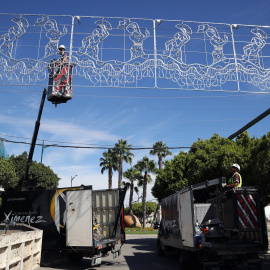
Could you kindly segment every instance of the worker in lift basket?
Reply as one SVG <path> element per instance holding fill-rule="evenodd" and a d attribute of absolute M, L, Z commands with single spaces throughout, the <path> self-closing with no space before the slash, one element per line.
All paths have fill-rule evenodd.
<path fill-rule="evenodd" d="M 60 56 L 60 62 L 62 63 L 66 63 L 68 60 L 68 53 L 64 50 L 66 50 L 66 47 L 64 45 L 60 45 L 58 48 Z"/>
<path fill-rule="evenodd" d="M 239 175 L 240 167 L 239 165 L 235 163 L 231 167 L 231 171 L 232 177 L 228 180 L 228 184 L 225 187 L 225 188 L 230 189 L 237 188 L 242 186 L 242 178 L 240 174 Z"/>

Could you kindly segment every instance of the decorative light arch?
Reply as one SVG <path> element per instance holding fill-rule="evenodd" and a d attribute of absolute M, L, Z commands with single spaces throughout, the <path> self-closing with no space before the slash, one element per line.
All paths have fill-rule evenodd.
<path fill-rule="evenodd" d="M 73 86 L 150 88 L 156 88 L 214 91 L 238 91 L 256 93 L 270 93 L 270 32 L 269 26 L 261 26 L 226 24 L 204 22 L 142 19 L 132 18 L 110 18 L 90 16 L 63 16 L 16 14 L 0 14 L 0 84 L 19 85 L 47 85 L 49 73 L 48 67 L 52 60 L 59 58 L 57 49 L 60 44 L 65 44 L 69 53 L 69 64 L 73 65 Z"/>

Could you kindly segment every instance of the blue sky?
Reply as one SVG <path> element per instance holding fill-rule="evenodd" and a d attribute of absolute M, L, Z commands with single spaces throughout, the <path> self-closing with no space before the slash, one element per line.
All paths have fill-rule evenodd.
<path fill-rule="evenodd" d="M 170 147 L 188 147 L 199 138 L 208 139 L 215 133 L 227 137 L 269 108 L 270 94 L 255 94 L 248 91 L 251 85 L 243 85 L 242 89 L 248 92 L 235 92 L 235 85 L 229 83 L 226 89 L 233 92 L 219 91 L 208 91 L 176 90 L 169 87 L 164 89 L 152 88 L 126 88 L 92 87 L 87 80 L 74 76 L 73 81 L 73 99 L 56 107 L 49 102 L 45 102 L 38 139 L 39 144 L 44 140 L 46 144 L 60 142 L 64 145 L 76 144 L 112 147 L 120 139 L 126 139 L 128 143 L 136 147 L 151 147 L 156 141 L 161 140 Z M 269 13 L 270 9 L 269 1 L 263 0 L 255 1 L 222 1 L 159 1 L 119 1 L 115 0 L 93 1 L 39 1 L 14 1 L 1 1 L 0 13 L 25 14 L 68 15 L 157 19 L 164 19 L 164 28 L 167 20 L 176 20 L 265 26 L 270 25 Z M 10 140 L 31 142 L 31 140 L 40 102 L 43 86 L 30 86 L 22 85 L 12 86 L 1 84 L 0 89 L 0 136 Z M 77 175 L 73 181 L 73 185 L 87 184 L 93 185 L 94 189 L 107 188 L 107 173 L 100 174 L 99 160 L 104 150 L 94 149 L 77 149 L 48 147 L 44 150 L 43 163 L 51 167 L 61 178 L 59 187 L 69 186 L 71 177 Z M 269 131 L 270 123 L 270 115 L 247 131 L 251 136 L 260 137 Z M 18 155 L 25 151 L 29 152 L 29 146 L 22 144 L 4 143 L 9 155 Z M 149 156 L 149 150 L 136 150 L 133 165 L 145 155 Z M 41 157 L 41 147 L 37 145 L 33 159 L 39 162 Z M 113 178 L 113 186 L 117 188 L 117 171 Z M 150 190 L 151 184 L 148 189 L 148 201 L 153 199 Z M 270 56 L 269 48 L 264 52 Z M 263 58 L 268 69 L 267 58 Z M 180 150 L 173 150 L 174 155 Z M 130 168 L 127 164 L 124 169 Z"/>

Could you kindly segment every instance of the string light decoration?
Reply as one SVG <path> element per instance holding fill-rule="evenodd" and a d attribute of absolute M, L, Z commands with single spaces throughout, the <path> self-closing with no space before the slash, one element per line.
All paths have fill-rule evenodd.
<path fill-rule="evenodd" d="M 59 59 L 58 45 L 64 44 L 69 55 L 67 73 L 68 78 L 72 65 L 73 86 L 138 88 L 152 88 L 185 90 L 222 91 L 261 93 L 270 93 L 270 65 L 269 26 L 256 26 L 187 21 L 179 21 L 155 19 L 120 18 L 76 16 L 26 15 L 0 14 L 0 85 L 39 85 L 46 86 L 51 75 L 50 68 L 53 62 Z M 73 93 L 69 92 L 70 98 Z"/>

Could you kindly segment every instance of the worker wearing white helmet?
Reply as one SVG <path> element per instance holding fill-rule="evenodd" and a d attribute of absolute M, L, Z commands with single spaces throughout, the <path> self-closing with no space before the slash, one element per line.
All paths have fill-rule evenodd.
<path fill-rule="evenodd" d="M 66 50 L 66 47 L 64 45 L 60 45 L 58 48 L 60 56 L 61 56 L 60 59 L 61 62 L 63 63 L 67 62 L 68 58 L 68 53 L 64 50 Z"/>
<path fill-rule="evenodd" d="M 238 164 L 234 163 L 231 167 L 231 169 L 232 177 L 228 180 L 228 184 L 225 186 L 230 189 L 232 188 L 236 188 L 237 186 L 237 188 L 242 186 L 242 178 L 240 174 L 239 175 L 240 167 Z"/>
<path fill-rule="evenodd" d="M 60 45 L 58 48 L 60 51 L 60 49 L 64 49 L 65 51 L 66 47 L 64 45 Z"/>

